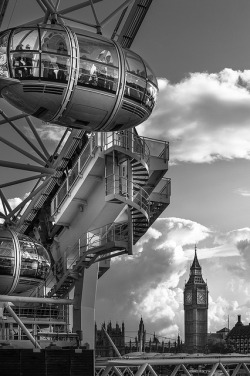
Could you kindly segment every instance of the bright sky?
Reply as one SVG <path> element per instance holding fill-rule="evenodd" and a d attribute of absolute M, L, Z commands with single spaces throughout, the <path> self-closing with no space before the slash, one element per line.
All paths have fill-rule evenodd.
<path fill-rule="evenodd" d="M 166 337 L 184 335 L 183 288 L 188 276 L 190 263 L 194 255 L 194 244 L 197 243 L 198 254 L 204 277 L 207 281 L 210 295 L 209 314 L 209 331 L 219 330 L 225 326 L 229 314 L 231 327 L 237 322 L 237 314 L 242 314 L 242 321 L 247 325 L 250 321 L 250 274 L 248 270 L 250 263 L 250 228 L 249 224 L 250 182 L 248 171 L 250 164 L 250 50 L 249 46 L 250 24 L 250 0 L 154 0 L 132 47 L 137 52 L 147 60 L 154 70 L 159 80 L 160 91 L 157 107 L 149 120 L 138 128 L 138 134 L 170 141 L 170 163 L 168 177 L 172 177 L 172 190 L 171 205 L 155 223 L 135 248 L 135 257 L 114 260 L 111 269 L 101 278 L 98 290 L 96 315 L 98 326 L 103 320 L 121 323 L 124 319 L 126 331 L 137 331 L 141 315 L 148 333 L 156 332 Z M 10 26 L 14 25 L 20 17 L 20 6 L 13 14 Z M 30 0 L 22 0 L 22 3 L 36 3 Z"/>

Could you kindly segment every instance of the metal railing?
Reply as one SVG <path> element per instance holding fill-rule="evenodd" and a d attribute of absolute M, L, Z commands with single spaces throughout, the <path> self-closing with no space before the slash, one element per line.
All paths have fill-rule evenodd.
<path fill-rule="evenodd" d="M 167 198 L 169 198 L 171 195 L 171 180 L 172 179 L 163 177 L 159 183 L 154 191 L 156 193 L 162 194 L 163 195 Z"/>
<path fill-rule="evenodd" d="M 55 306 L 49 305 L 48 306 L 30 307 L 13 306 L 12 308 L 17 315 L 19 316 L 17 317 L 27 318 L 53 320 L 57 320 L 66 321 L 67 309 L 67 307 L 62 305 L 61 306 L 53 305 Z M 4 309 L 4 316 L 11 316 L 6 309 L 5 311 Z"/>
<path fill-rule="evenodd" d="M 114 174 L 112 174 L 106 177 L 106 196 L 114 194 L 114 195 L 118 195 L 124 198 L 133 202 L 146 212 L 149 215 L 149 194 L 139 185 L 125 178 Z"/>
<path fill-rule="evenodd" d="M 124 131 L 122 132 L 114 132 L 105 134 L 104 147 L 105 150 L 113 146 L 118 146 L 130 151 L 136 154 L 147 163 L 149 161 L 150 155 L 150 151 L 149 147 L 142 136 L 141 138 L 132 131 Z"/>
<path fill-rule="evenodd" d="M 80 177 L 92 158 L 94 157 L 94 153 L 97 147 L 96 134 L 92 134 L 89 139 L 89 140 L 80 154 L 77 160 L 72 167 L 72 169 L 68 171 L 68 174 L 56 194 L 53 198 L 51 204 L 51 215 L 54 215 L 58 210 Z"/>
<path fill-rule="evenodd" d="M 132 131 L 125 131 L 121 132 L 108 132 L 101 135 L 96 133 L 92 133 L 89 140 L 80 154 L 77 160 L 67 174 L 55 196 L 53 198 L 51 204 L 51 215 L 54 215 L 58 211 L 70 192 L 73 188 L 87 166 L 94 156 L 94 154 L 98 147 L 102 150 L 107 150 L 114 146 L 118 146 L 135 154 L 141 159 L 148 163 L 150 162 L 150 156 L 155 156 L 162 159 L 166 162 L 169 158 L 169 143 L 167 142 L 139 136 Z"/>
<path fill-rule="evenodd" d="M 137 376 L 161 376 L 165 375 L 172 376 L 181 375 L 185 374 L 186 376 L 203 375 L 213 376 L 214 375 L 226 376 L 233 375 L 235 376 L 240 375 L 248 376 L 250 372 L 250 358 L 249 354 L 214 354 L 212 353 L 207 355 L 201 354 L 158 354 L 142 353 L 141 355 L 130 357 L 125 355 L 123 358 L 116 358 L 105 360 L 97 359 L 95 367 L 95 376 L 101 376 L 102 374 L 106 376 L 122 375 Z"/>
<path fill-rule="evenodd" d="M 143 140 L 149 149 L 150 151 L 150 155 L 153 156 L 163 159 L 166 163 L 169 159 L 169 142 L 165 141 L 158 140 L 146 137 L 142 137 Z"/>
<path fill-rule="evenodd" d="M 102 227 L 94 229 L 85 233 L 75 242 L 73 246 L 67 248 L 65 254 L 55 263 L 54 268 L 54 273 L 63 276 L 66 270 L 73 269 L 74 264 L 78 262 L 82 256 L 86 255 L 86 261 L 90 261 L 95 254 L 88 251 L 100 246 L 104 246 L 110 242 L 122 241 L 127 242 L 128 240 L 128 226 L 127 222 L 122 222 L 120 223 L 116 223 L 108 224 Z M 51 273 L 46 281 L 46 286 L 50 286 L 56 277 Z M 106 255 L 111 252 L 107 252 L 104 257 L 106 258 Z"/>

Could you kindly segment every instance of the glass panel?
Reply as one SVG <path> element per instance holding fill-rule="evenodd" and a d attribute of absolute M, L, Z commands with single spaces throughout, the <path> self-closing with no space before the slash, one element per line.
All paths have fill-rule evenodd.
<path fill-rule="evenodd" d="M 22 52 L 19 52 L 11 53 L 10 56 L 12 72 L 13 77 L 20 79 L 32 79 L 35 77 L 39 77 L 39 54 L 37 53 L 21 51 Z"/>
<path fill-rule="evenodd" d="M 10 239 L 0 238 L 0 275 L 13 275 L 14 271 L 14 247 L 13 240 Z"/>
<path fill-rule="evenodd" d="M 158 90 L 157 89 L 154 85 L 149 82 L 147 83 L 146 94 L 143 102 L 148 108 L 152 110 L 155 105 L 157 97 Z"/>
<path fill-rule="evenodd" d="M 132 98 L 137 101 L 142 102 L 146 86 L 146 80 L 137 76 L 135 76 L 129 73 L 126 73 L 126 78 L 125 97 L 127 97 Z"/>
<path fill-rule="evenodd" d="M 58 206 L 60 205 L 67 194 L 67 180 L 65 180 L 63 184 L 62 184 L 57 196 L 58 198 Z"/>
<path fill-rule="evenodd" d="M 156 79 L 155 75 L 152 70 L 147 63 L 147 61 L 146 63 L 144 59 L 144 63 L 146 67 L 147 76 L 148 80 L 149 80 L 153 83 L 158 87 L 157 79 Z"/>
<path fill-rule="evenodd" d="M 42 53 L 41 58 L 41 78 L 43 79 L 55 81 L 67 82 L 68 80 L 69 73 L 70 69 L 70 60 L 68 56 L 52 55 Z"/>
<path fill-rule="evenodd" d="M 78 175 L 78 164 L 77 162 L 69 172 L 68 176 L 69 188 L 71 188 L 71 187 L 75 181 Z"/>
<path fill-rule="evenodd" d="M 80 55 L 80 59 L 85 59 L 94 61 L 98 61 L 112 65 L 116 67 L 118 67 L 118 58 L 115 46 L 112 44 L 108 42 L 103 41 L 85 37 L 86 36 L 77 35 L 79 45 Z"/>
<path fill-rule="evenodd" d="M 46 51 L 54 53 L 59 53 L 63 55 L 70 55 L 69 41 L 68 40 L 67 35 L 65 32 L 58 30 L 49 30 L 43 29 L 45 30 L 41 30 L 42 36 L 41 45 L 42 51 Z"/>
<path fill-rule="evenodd" d="M 36 244 L 38 256 L 38 263 L 37 278 L 44 279 L 46 278 L 49 273 L 50 269 L 50 265 L 51 265 L 49 256 L 47 252 L 44 248 L 44 247 L 39 244 Z"/>
<path fill-rule="evenodd" d="M 126 60 L 127 70 L 130 72 L 143 77 L 146 77 L 146 74 L 145 67 L 142 60 L 140 56 L 131 51 L 129 51 L 125 50 Z"/>
<path fill-rule="evenodd" d="M 95 63 L 88 61 L 80 60 L 80 64 L 78 84 L 79 85 L 92 87 L 107 91 L 113 92 L 115 93 L 117 89 L 118 75 L 118 69 L 117 69 L 110 65 Z"/>
<path fill-rule="evenodd" d="M 39 50 L 39 45 L 38 30 L 36 29 L 16 29 L 14 33 L 10 42 L 10 50 L 18 50 L 18 51 L 27 49 L 34 50 Z"/>
<path fill-rule="evenodd" d="M 25 241 L 19 240 L 21 253 L 21 268 L 20 275 L 23 276 L 27 276 L 35 278 L 38 266 L 38 258 L 36 249 L 34 243 L 30 241 L 26 240 Z"/>
<path fill-rule="evenodd" d="M 9 74 L 7 62 L 7 44 L 8 40 L 9 32 L 0 35 L 0 77 L 9 77 Z"/>

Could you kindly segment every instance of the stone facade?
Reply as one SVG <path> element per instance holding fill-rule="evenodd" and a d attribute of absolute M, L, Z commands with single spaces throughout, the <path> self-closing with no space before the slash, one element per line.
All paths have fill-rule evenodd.
<path fill-rule="evenodd" d="M 204 281 L 202 275 L 201 267 L 198 260 L 197 256 L 196 247 L 195 248 L 195 254 L 193 262 L 190 269 L 190 274 L 188 282 L 185 284 L 184 293 L 184 309 L 185 315 L 184 319 L 185 331 L 185 351 L 188 353 L 202 353 L 206 352 L 207 342 L 208 308 L 208 290 L 207 285 Z"/>

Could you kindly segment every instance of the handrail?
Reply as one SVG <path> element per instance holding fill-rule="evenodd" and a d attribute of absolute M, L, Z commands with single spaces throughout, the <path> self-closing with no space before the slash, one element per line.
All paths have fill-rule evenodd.
<path fill-rule="evenodd" d="M 104 245 L 109 242 L 122 241 L 128 242 L 128 234 L 127 230 L 128 226 L 127 222 L 121 222 L 119 223 L 114 223 L 108 224 L 99 228 L 93 229 L 85 233 L 70 247 L 68 247 L 65 253 L 55 264 L 55 269 L 62 268 L 62 274 L 64 274 L 66 270 L 72 269 L 72 267 L 85 253 L 87 258 L 88 257 L 92 258 L 94 254 L 88 251 L 93 248 Z M 46 280 L 46 286 L 49 287 L 49 284 L 54 280 L 55 276 L 51 273 Z"/>
<path fill-rule="evenodd" d="M 154 192 L 157 193 L 166 195 L 166 197 L 170 197 L 171 195 L 171 180 L 172 179 L 163 177 L 158 185 L 158 186 Z"/>
<path fill-rule="evenodd" d="M 102 150 L 107 150 L 114 146 L 118 146 L 135 154 L 141 159 L 148 163 L 150 162 L 150 156 L 156 156 L 163 159 L 164 161 L 168 161 L 169 157 L 169 142 L 158 140 L 146 137 L 137 136 L 133 131 L 124 131 L 122 132 L 109 132 L 105 133 L 100 136 L 96 133 L 92 133 L 87 143 L 69 172 L 63 181 L 55 196 L 53 198 L 51 202 L 51 215 L 55 214 L 68 196 L 71 190 L 80 177 L 82 173 L 89 163 L 98 147 Z"/>
<path fill-rule="evenodd" d="M 56 213 L 79 178 L 83 171 L 87 166 L 90 160 L 93 158 L 94 154 L 93 154 L 97 147 L 96 139 L 96 135 L 94 133 L 90 136 L 89 140 L 80 154 L 78 158 L 72 167 L 56 194 L 53 198 L 51 202 L 51 215 L 54 215 Z"/>
<path fill-rule="evenodd" d="M 147 145 L 150 151 L 151 156 L 155 156 L 163 159 L 166 161 L 170 160 L 169 159 L 169 142 L 155 139 L 147 137 L 141 137 Z M 162 146 L 162 149 L 158 150 L 157 146 Z M 152 145 L 151 147 L 149 146 Z"/>
<path fill-rule="evenodd" d="M 114 146 L 119 146 L 136 154 L 147 163 L 149 161 L 150 155 L 150 151 L 149 147 L 145 142 L 143 137 L 138 136 L 134 133 L 130 131 L 123 131 L 121 132 L 117 132 L 107 133 L 105 138 L 104 145 L 104 150 L 106 150 L 111 147 Z"/>
<path fill-rule="evenodd" d="M 134 202 L 136 204 L 147 213 L 149 213 L 149 194 L 139 185 L 119 175 L 111 174 L 105 178 L 106 196 L 111 194 L 115 194 Z"/>

